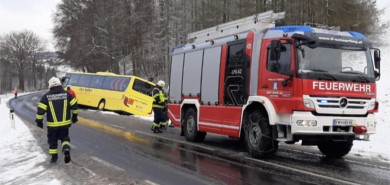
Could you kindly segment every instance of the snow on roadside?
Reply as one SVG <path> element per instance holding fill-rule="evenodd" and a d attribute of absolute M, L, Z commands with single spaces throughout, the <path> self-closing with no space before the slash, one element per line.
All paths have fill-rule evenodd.
<path fill-rule="evenodd" d="M 48 158 L 39 146 L 29 129 L 16 115 L 14 115 L 15 125 L 14 129 L 11 125 L 10 112 L 7 106 L 7 102 L 14 96 L 9 94 L 7 98 L 6 95 L 0 95 L 1 100 L 0 107 L 0 118 L 1 116 L 0 126 L 0 184 L 8 185 L 15 184 L 40 184 L 57 185 L 62 184 L 55 177 L 53 172 L 45 170 L 45 166 L 48 162 Z"/>
<path fill-rule="evenodd" d="M 389 144 L 390 138 L 390 116 L 389 118 L 390 112 L 390 73 L 388 72 L 390 69 L 390 53 L 386 51 L 390 51 L 390 45 L 379 48 L 382 50 L 381 55 L 381 79 L 377 83 L 377 97 L 379 104 L 379 112 L 375 115 L 377 123 L 377 129 L 376 133 L 370 137 L 370 141 L 355 141 L 350 155 L 352 154 L 365 157 L 375 158 L 380 160 L 384 160 L 390 162 L 390 148 Z M 390 33 L 387 34 L 390 35 Z"/>

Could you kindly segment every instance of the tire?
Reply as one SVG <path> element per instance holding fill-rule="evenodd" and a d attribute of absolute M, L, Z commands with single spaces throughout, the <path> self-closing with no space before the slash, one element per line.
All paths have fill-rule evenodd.
<path fill-rule="evenodd" d="M 271 156 L 278 151 L 278 142 L 272 138 L 272 132 L 271 127 L 269 123 L 268 117 L 259 110 L 255 110 L 244 115 L 244 125 L 245 141 L 248 152 L 251 157 L 258 158 L 263 158 Z"/>
<path fill-rule="evenodd" d="M 318 145 L 319 150 L 325 155 L 327 156 L 325 157 L 337 159 L 341 158 L 349 153 L 353 145 L 353 140 L 343 141 L 338 141 L 328 140 L 326 141 L 320 142 Z"/>
<path fill-rule="evenodd" d="M 105 102 L 106 104 L 105 100 L 101 100 L 98 105 L 97 109 L 100 110 L 105 110 Z"/>
<path fill-rule="evenodd" d="M 199 132 L 197 129 L 197 113 L 195 109 L 194 108 L 190 108 L 185 112 L 183 124 L 183 129 L 184 135 L 188 141 L 197 142 L 201 142 L 205 139 L 206 133 L 204 132 Z"/>

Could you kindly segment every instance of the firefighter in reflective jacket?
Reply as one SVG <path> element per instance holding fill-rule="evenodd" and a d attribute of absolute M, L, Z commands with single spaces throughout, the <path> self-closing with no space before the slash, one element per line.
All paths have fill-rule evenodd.
<path fill-rule="evenodd" d="M 168 108 L 166 103 L 164 104 L 163 113 L 163 121 L 161 122 L 161 126 L 162 128 L 166 128 L 168 124 L 169 120 L 168 113 L 167 114 Z M 164 99 L 165 97 L 165 102 L 169 101 L 168 100 L 167 94 L 163 91 Z"/>
<path fill-rule="evenodd" d="M 152 131 L 155 133 L 159 133 L 163 132 L 160 129 L 161 123 L 165 121 L 163 110 L 165 106 L 165 96 L 162 88 L 165 86 L 165 82 L 160 80 L 159 82 L 158 80 L 157 86 L 153 89 L 152 94 L 153 100 L 153 104 L 152 106 L 154 114 L 154 121 L 152 127 Z"/>
<path fill-rule="evenodd" d="M 65 163 L 69 163 L 71 161 L 70 152 L 70 147 L 69 128 L 71 124 L 77 122 L 78 108 L 77 100 L 68 92 L 62 88 L 60 80 L 56 77 L 52 77 L 49 81 L 49 92 L 43 95 L 38 105 L 36 117 L 36 122 L 38 127 L 43 128 L 43 124 L 44 114 L 46 113 L 47 124 L 47 128 L 48 132 L 47 134 L 49 146 L 49 153 L 51 156 L 51 163 L 56 163 L 58 158 L 58 152 L 57 150 L 58 140 L 60 140 L 62 145 L 62 152 L 65 156 L 64 159 Z"/>

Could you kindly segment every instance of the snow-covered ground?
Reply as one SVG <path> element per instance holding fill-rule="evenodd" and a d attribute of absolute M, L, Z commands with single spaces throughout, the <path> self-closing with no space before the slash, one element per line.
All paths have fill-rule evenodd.
<path fill-rule="evenodd" d="M 13 94 L 8 94 L 8 96 L 4 95 L 0 95 L 1 100 L 0 107 L 0 184 L 4 185 L 19 184 L 26 184 L 37 185 L 44 184 L 53 185 L 62 184 L 56 178 L 53 172 L 45 168 L 48 162 L 48 158 L 33 136 L 29 128 L 14 114 L 14 124 L 12 124 L 10 112 L 7 106 L 7 103 L 10 98 L 13 98 Z"/>
<path fill-rule="evenodd" d="M 386 46 L 381 49 L 381 79 L 377 83 L 377 96 L 379 103 L 379 111 L 376 115 L 377 125 L 377 133 L 371 136 L 369 141 L 354 141 L 353 151 L 349 154 L 360 155 L 364 157 L 368 157 L 386 160 L 390 163 L 390 144 L 389 146 L 390 138 L 390 89 L 390 73 L 387 71 L 390 71 L 390 54 L 388 51 L 390 50 L 390 46 Z"/>

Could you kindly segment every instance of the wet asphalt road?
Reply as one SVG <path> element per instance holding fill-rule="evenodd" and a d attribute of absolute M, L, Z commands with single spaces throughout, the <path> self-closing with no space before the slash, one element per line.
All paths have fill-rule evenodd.
<path fill-rule="evenodd" d="M 246 184 L 390 184 L 390 164 L 349 155 L 340 160 L 331 160 L 323 157 L 316 148 L 293 145 L 282 145 L 276 156 L 270 159 L 260 160 L 250 158 L 241 143 L 237 140 L 226 137 L 208 134 L 204 143 L 194 143 L 188 142 L 181 136 L 178 128 L 169 128 L 162 134 L 153 134 L 150 130 L 151 121 L 147 121 L 136 117 L 102 113 L 95 110 L 80 110 L 79 122 L 72 126 L 70 132 L 71 142 L 74 147 L 72 151 L 73 157 L 72 163 L 80 169 L 86 168 L 101 176 L 94 181 L 90 179 L 84 183 L 104 184 L 108 178 L 110 183 L 123 184 L 175 184 L 179 185 L 202 184 L 229 184 L 233 185 Z M 41 94 L 37 93 L 19 97 L 11 101 L 10 105 L 20 117 L 29 123 L 34 123 L 35 118 L 36 106 Z M 84 180 L 78 177 L 77 171 L 69 169 L 66 174 L 70 177 L 65 180 L 71 184 L 79 184 L 77 180 Z M 42 147 L 46 152 L 48 145 L 42 141 Z M 45 140 L 44 136 L 40 135 L 40 140 Z"/>

